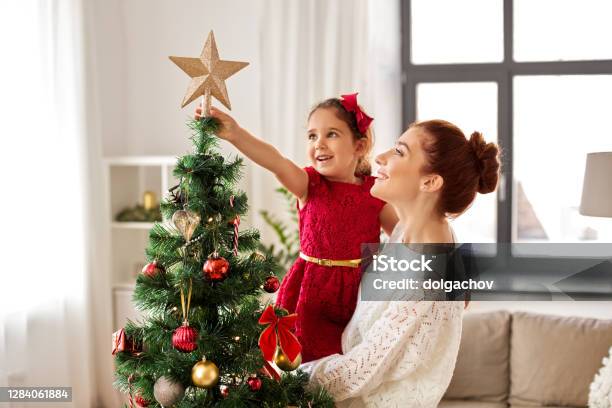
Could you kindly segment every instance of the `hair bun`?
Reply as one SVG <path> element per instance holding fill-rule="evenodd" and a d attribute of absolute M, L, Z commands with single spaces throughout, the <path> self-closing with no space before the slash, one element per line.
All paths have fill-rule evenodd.
<path fill-rule="evenodd" d="M 493 143 L 487 143 L 480 132 L 475 131 L 471 135 L 469 141 L 477 159 L 479 172 L 480 174 L 478 192 L 484 194 L 494 191 L 497 185 L 499 177 L 500 162 L 499 159 L 499 148 Z"/>

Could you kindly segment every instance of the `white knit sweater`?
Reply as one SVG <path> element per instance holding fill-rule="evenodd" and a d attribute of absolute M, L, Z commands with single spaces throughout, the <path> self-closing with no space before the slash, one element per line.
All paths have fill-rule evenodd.
<path fill-rule="evenodd" d="M 421 301 L 360 301 L 353 316 L 342 335 L 342 355 L 336 354 L 304 364 L 300 367 L 311 375 L 311 384 L 323 385 L 336 401 L 338 407 L 346 408 L 369 407 L 385 408 L 400 407 L 423 407 L 432 408 L 437 406 L 450 382 L 458 353 L 462 326 L 463 302 Z M 390 239 L 391 243 L 399 232 L 397 226 Z"/>

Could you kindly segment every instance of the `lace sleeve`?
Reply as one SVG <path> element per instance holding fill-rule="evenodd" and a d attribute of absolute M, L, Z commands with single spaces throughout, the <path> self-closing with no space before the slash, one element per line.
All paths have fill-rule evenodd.
<path fill-rule="evenodd" d="M 343 355 L 336 354 L 305 364 L 303 370 L 310 374 L 311 384 L 324 386 L 336 401 L 367 394 L 386 380 L 395 380 L 404 377 L 428 360 L 446 319 L 441 316 L 447 313 L 440 313 L 439 304 L 448 302 L 414 302 L 396 301 L 390 303 L 383 313 L 363 336 L 363 341 Z"/>

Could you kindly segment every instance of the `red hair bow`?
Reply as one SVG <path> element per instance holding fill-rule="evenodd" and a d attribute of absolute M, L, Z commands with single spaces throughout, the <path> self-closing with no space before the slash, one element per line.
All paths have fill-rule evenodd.
<path fill-rule="evenodd" d="M 297 314 L 291 314 L 280 318 L 276 315 L 273 306 L 269 305 L 262 314 L 259 320 L 259 324 L 270 324 L 260 335 L 259 342 L 259 346 L 262 351 L 265 360 L 271 361 L 274 357 L 277 345 L 277 337 L 282 351 L 286 354 L 290 361 L 294 361 L 300 352 L 302 347 L 297 338 L 290 330 L 293 328 L 297 319 Z"/>
<path fill-rule="evenodd" d="M 358 93 L 353 93 L 355 94 L 341 95 L 342 98 L 341 103 L 345 109 L 349 112 L 353 112 L 355 115 L 358 129 L 361 133 L 365 133 L 368 129 L 371 123 L 374 119 L 361 110 L 357 102 L 357 97 Z"/>

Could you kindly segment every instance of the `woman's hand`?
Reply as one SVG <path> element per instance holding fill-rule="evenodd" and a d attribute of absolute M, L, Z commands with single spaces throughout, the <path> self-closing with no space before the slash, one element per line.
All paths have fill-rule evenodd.
<path fill-rule="evenodd" d="M 209 115 L 214 118 L 217 119 L 220 124 L 220 128 L 215 132 L 215 135 L 222 139 L 226 140 L 231 142 L 237 138 L 237 136 L 241 129 L 237 122 L 229 115 L 221 111 L 214 107 L 211 107 L 210 110 Z M 195 119 L 198 120 L 202 117 L 202 107 L 200 106 L 196 108 L 195 115 Z"/>

